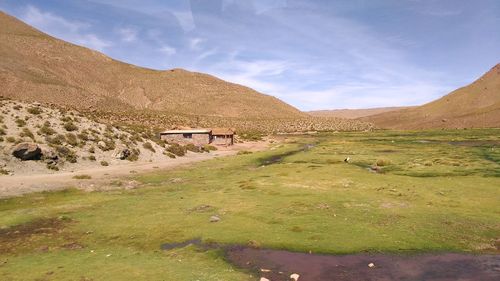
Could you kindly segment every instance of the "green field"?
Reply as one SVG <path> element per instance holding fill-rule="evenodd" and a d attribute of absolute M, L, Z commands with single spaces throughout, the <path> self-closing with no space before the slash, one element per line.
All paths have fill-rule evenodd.
<path fill-rule="evenodd" d="M 160 244 L 198 238 L 208 243 L 235 244 L 318 253 L 393 252 L 400 253 L 449 251 L 483 253 L 498 253 L 500 234 L 500 130 L 486 130 L 403 132 L 381 131 L 366 133 L 333 133 L 308 136 L 291 136 L 268 151 L 216 159 L 196 164 L 188 168 L 164 171 L 134 177 L 143 184 L 139 189 L 101 192 L 87 192 L 72 190 L 32 194 L 17 198 L 0 200 L 0 280 L 252 280 L 251 274 L 237 270 L 225 261 L 222 250 L 205 250 L 193 246 L 167 251 L 160 250 Z M 220 222 L 209 222 L 213 214 L 221 218 Z"/>

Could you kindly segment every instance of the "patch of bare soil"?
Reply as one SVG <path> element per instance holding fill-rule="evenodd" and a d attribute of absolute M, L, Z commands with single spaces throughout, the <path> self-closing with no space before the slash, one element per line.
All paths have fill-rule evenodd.
<path fill-rule="evenodd" d="M 325 255 L 289 252 L 280 250 L 271 250 L 240 247 L 234 247 L 227 250 L 227 257 L 229 261 L 238 267 L 256 272 L 258 276 L 274 281 L 289 280 L 292 274 L 299 274 L 299 281 L 333 280 L 340 281 L 377 280 L 433 280 L 437 281 L 472 280 L 480 280 L 487 281 L 500 280 L 500 255 L 471 255 L 451 253 L 410 255 L 359 254 L 345 255 Z"/>
<path fill-rule="evenodd" d="M 16 249 L 25 247 L 32 244 L 34 236 L 44 236 L 48 237 L 60 234 L 66 223 L 71 222 L 68 220 L 53 218 L 42 219 L 3 229 L 0 228 L 0 254 L 5 253 L 13 253 Z M 43 246 L 38 250 L 44 251 L 48 250 L 48 246 Z"/>

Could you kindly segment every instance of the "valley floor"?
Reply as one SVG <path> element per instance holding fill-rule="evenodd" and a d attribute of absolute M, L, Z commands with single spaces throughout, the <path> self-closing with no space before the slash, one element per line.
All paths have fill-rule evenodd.
<path fill-rule="evenodd" d="M 169 169 L 158 169 L 142 174 L 133 174 L 108 184 L 114 188 L 91 192 L 73 189 L 61 191 L 32 193 L 17 197 L 0 199 L 0 280 L 257 280 L 264 276 L 275 276 L 273 280 L 288 280 L 288 274 L 300 274 L 299 281 L 314 280 L 314 268 L 300 262 L 294 267 L 292 256 L 299 256 L 295 261 L 326 259 L 339 265 L 335 270 L 317 266 L 326 272 L 339 272 L 342 281 L 362 273 L 367 279 L 402 280 L 474 280 L 474 269 L 486 280 L 496 280 L 499 274 L 500 223 L 500 129 L 481 130 L 406 132 L 382 131 L 363 133 L 334 133 L 303 136 L 279 136 L 283 140 L 265 151 L 222 157 Z M 392 266 L 384 262 L 397 262 L 408 269 L 391 276 Z M 260 248 L 267 257 L 288 258 L 274 260 L 258 258 Z M 138 182 L 134 189 L 126 189 L 128 180 Z M 309 253 L 311 259 L 304 258 L 303 254 L 288 254 L 288 252 Z M 362 256 L 358 264 L 350 257 Z M 270 254 L 272 250 L 288 251 Z"/>

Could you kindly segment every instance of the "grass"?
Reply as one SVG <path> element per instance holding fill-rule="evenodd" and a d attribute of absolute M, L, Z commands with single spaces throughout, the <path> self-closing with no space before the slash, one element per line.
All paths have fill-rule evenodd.
<path fill-rule="evenodd" d="M 0 261 L 9 261 L 0 267 L 0 276 L 8 280 L 54 279 L 69 280 L 91 279 L 102 280 L 251 280 L 250 274 L 236 270 L 226 263 L 221 252 L 214 250 L 204 251 L 191 246 L 166 252 L 159 250 L 161 243 L 178 242 L 198 237 L 206 241 L 231 244 L 257 244 L 263 247 L 320 253 L 387 252 L 405 253 L 410 252 L 462 251 L 476 253 L 495 252 L 495 242 L 500 236 L 500 208 L 498 204 L 500 180 L 496 173 L 500 168 L 498 160 L 500 130 L 469 130 L 463 131 L 336 133 L 297 137 L 293 141 L 267 151 L 215 159 L 198 163 L 190 167 L 131 176 L 145 187 L 136 189 L 101 192 L 87 192 L 72 190 L 31 194 L 22 197 L 0 200 L 0 230 L 49 218 L 66 218 L 57 231 L 50 235 L 34 231 L 30 236 L 0 237 L 4 252 L 0 252 Z M 491 141 L 490 146 L 457 145 L 449 143 L 455 140 L 471 144 L 479 139 Z M 380 159 L 384 160 L 383 173 L 375 173 L 368 168 Z M 63 246 L 71 243 L 82 245 L 82 249 L 68 249 Z M 220 215 L 219 223 L 209 223 L 211 215 Z M 347 157 L 351 158 L 350 164 L 342 161 Z M 279 159 L 279 161 L 263 161 L 263 159 Z M 315 144 L 307 149 L 302 149 L 308 144 Z M 426 161 L 432 161 L 432 166 L 425 165 Z"/>

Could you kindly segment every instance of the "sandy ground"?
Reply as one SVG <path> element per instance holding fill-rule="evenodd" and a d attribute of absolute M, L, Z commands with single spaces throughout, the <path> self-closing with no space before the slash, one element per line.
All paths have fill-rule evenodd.
<path fill-rule="evenodd" d="M 95 167 L 51 174 L 28 174 L 5 176 L 0 176 L 0 198 L 16 196 L 27 193 L 51 190 L 57 190 L 74 187 L 87 190 L 95 190 L 110 183 L 119 179 L 125 179 L 129 176 L 156 170 L 169 169 L 215 158 L 228 156 L 237 154 L 238 151 L 258 151 L 266 149 L 270 144 L 267 142 L 248 142 L 244 143 L 238 143 L 231 147 L 219 147 L 219 150 L 208 153 L 194 153 L 190 152 L 185 156 L 174 159 L 166 158 L 160 161 L 146 162 L 139 163 L 124 161 L 123 164 L 113 165 L 105 167 L 96 165 Z M 90 175 L 92 179 L 74 179 L 74 175 Z"/>

